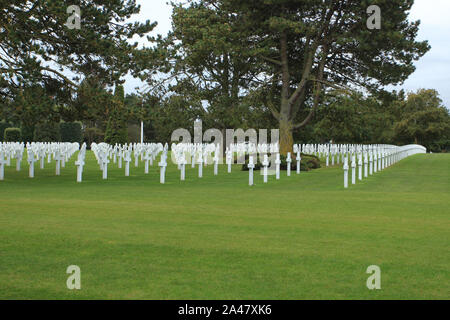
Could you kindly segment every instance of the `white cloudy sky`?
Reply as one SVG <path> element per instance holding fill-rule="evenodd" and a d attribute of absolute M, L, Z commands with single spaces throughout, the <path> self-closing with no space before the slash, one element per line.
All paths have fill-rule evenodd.
<path fill-rule="evenodd" d="M 419 40 L 428 40 L 432 48 L 421 60 L 416 63 L 417 70 L 401 87 L 408 91 L 416 90 L 420 88 L 430 88 L 437 89 L 446 106 L 450 109 L 450 0 L 416 0 L 410 15 L 410 20 L 421 20 L 421 24 L 419 36 Z M 158 22 L 158 27 L 154 30 L 154 34 L 161 34 L 165 35 L 171 28 L 171 7 L 167 4 L 167 0 L 136 0 L 141 6 L 141 13 L 135 19 L 142 21 L 149 20 Z M 128 77 L 125 86 L 127 92 L 133 92 L 135 88 L 142 85 L 139 81 Z"/>

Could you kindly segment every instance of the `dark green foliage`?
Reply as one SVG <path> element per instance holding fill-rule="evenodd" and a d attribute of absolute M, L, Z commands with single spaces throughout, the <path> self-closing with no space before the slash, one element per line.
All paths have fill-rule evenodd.
<path fill-rule="evenodd" d="M 406 100 L 399 102 L 399 116 L 393 127 L 396 141 L 402 144 L 420 144 L 424 146 L 429 150 L 436 152 L 446 151 L 449 147 L 450 135 L 450 117 L 449 110 L 442 105 L 442 101 L 439 97 L 438 91 L 421 89 L 414 93 L 410 93 Z"/>
<path fill-rule="evenodd" d="M 60 123 L 60 127 L 61 141 L 64 142 L 76 142 L 81 143 L 83 138 L 82 133 L 82 128 L 81 123 L 77 122 L 62 122 L 64 123 Z"/>
<path fill-rule="evenodd" d="M 84 130 L 83 137 L 83 141 L 86 142 L 87 146 L 90 148 L 91 143 L 95 142 L 96 143 L 104 142 L 105 138 L 105 134 L 101 129 L 94 127 L 89 127 Z"/>
<path fill-rule="evenodd" d="M 45 123 L 47 122 L 60 123 L 60 117 L 53 97 L 47 92 L 47 88 L 45 86 L 37 84 L 25 85 L 19 89 L 12 89 L 14 97 L 9 107 L 11 110 L 11 116 L 10 121 L 19 124 L 22 130 L 22 137 L 25 142 L 30 142 L 34 140 L 34 136 L 35 126 L 39 123 Z"/>
<path fill-rule="evenodd" d="M 128 143 L 140 143 L 140 125 L 132 124 L 128 124 L 127 132 L 128 136 Z"/>
<path fill-rule="evenodd" d="M 20 128 L 6 128 L 4 132 L 4 141 L 7 142 L 21 142 L 22 139 L 21 130 Z"/>
<path fill-rule="evenodd" d="M 2 48 L 0 55 L 0 69 L 2 73 L 1 80 L 15 85 L 8 86 L 13 87 L 23 81 L 37 83 L 53 79 L 51 88 L 67 87 L 76 88 L 78 79 L 66 76 L 61 70 L 65 67 L 79 78 L 83 75 L 96 76 L 111 84 L 130 71 L 135 71 L 138 61 L 149 59 L 145 50 L 141 50 L 128 40 L 136 37 L 141 38 L 147 35 L 157 24 L 147 21 L 143 23 L 126 21 L 132 16 L 139 13 L 140 8 L 135 1 L 122 0 L 106 1 L 101 0 L 83 1 L 58 1 L 50 0 L 28 1 L 11 0 L 0 2 L 0 10 L 2 14 L 2 26 L 0 34 L 0 41 Z M 79 5 L 81 10 L 81 24 L 79 29 L 66 26 L 67 22 L 73 20 L 67 10 L 70 5 Z M 47 61 L 53 61 L 50 65 Z"/>
<path fill-rule="evenodd" d="M 112 145 L 117 144 L 123 144 L 128 143 L 128 124 L 127 117 L 128 119 L 127 111 L 124 104 L 124 90 L 122 86 L 118 85 L 115 91 L 114 96 L 111 102 L 111 110 L 106 129 L 105 134 L 105 142 L 106 142 Z"/>
<path fill-rule="evenodd" d="M 88 127 L 98 127 L 105 128 L 110 110 L 110 101 L 112 97 L 111 93 L 106 90 L 105 85 L 100 79 L 92 76 L 84 79 L 76 91 L 76 95 L 72 102 L 65 107 L 59 109 L 62 119 L 67 122 L 73 122 L 76 120 L 82 120 L 88 122 Z"/>
<path fill-rule="evenodd" d="M 155 135 L 154 140 L 163 143 L 167 142 L 171 142 L 171 138 L 173 131 L 180 128 L 184 128 L 190 131 L 193 126 L 196 119 L 200 118 L 203 113 L 203 109 L 201 103 L 190 103 L 181 96 L 177 95 L 173 95 L 168 98 L 153 106 L 152 114 L 150 119 Z"/>
<path fill-rule="evenodd" d="M 112 145 L 116 144 L 124 144 L 128 142 L 128 128 L 126 122 L 122 121 L 118 112 L 113 111 L 108 122 L 106 131 L 105 132 L 105 142 L 106 142 Z"/>
<path fill-rule="evenodd" d="M 34 126 L 31 126 L 23 124 L 22 125 L 21 129 L 22 133 L 22 138 L 24 142 L 32 142 L 34 139 L 34 130 L 35 132 Z"/>
<path fill-rule="evenodd" d="M 365 97 L 359 93 L 355 93 L 351 95 L 340 95 L 327 97 L 317 111 L 317 121 L 313 122 L 312 132 L 314 142 L 320 142 L 349 143 L 372 144 L 393 143 L 393 136 L 392 125 L 394 121 L 394 115 L 389 110 L 390 105 L 384 105 L 378 101 L 376 97 Z"/>
<path fill-rule="evenodd" d="M 60 128 L 58 123 L 48 122 L 43 122 L 45 123 L 40 123 L 35 126 L 34 136 L 33 140 L 36 142 L 59 142 L 61 137 L 60 132 Z"/>
<path fill-rule="evenodd" d="M 321 168 L 320 160 L 317 156 L 311 155 L 301 154 L 301 171 L 309 171 L 315 169 Z M 286 171 L 287 167 L 286 156 L 280 155 L 281 164 L 280 165 L 280 170 Z M 246 163 L 242 165 L 242 171 L 249 171 L 248 167 L 249 159 L 246 155 Z M 258 156 L 258 161 L 255 165 L 254 170 L 259 170 L 263 167 Z M 295 156 L 291 156 L 292 158 L 291 166 L 291 170 L 295 170 L 296 166 Z"/>
<path fill-rule="evenodd" d="M 11 124 L 4 121 L 1 121 L 0 124 L 0 141 L 3 141 L 4 137 L 5 128 L 6 129 L 12 127 L 12 125 Z"/>

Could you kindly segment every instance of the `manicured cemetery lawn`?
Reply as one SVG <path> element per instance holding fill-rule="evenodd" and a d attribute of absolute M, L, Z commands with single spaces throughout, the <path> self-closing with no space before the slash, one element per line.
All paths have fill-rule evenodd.
<path fill-rule="evenodd" d="M 14 163 L 5 172 L 6 181 L 0 181 L 0 298 L 7 299 L 324 299 L 450 299 L 450 154 L 417 155 L 407 159 L 347 190 L 343 189 L 343 175 L 341 167 L 325 168 L 287 178 L 284 173 L 280 182 L 270 177 L 269 184 L 263 185 L 261 176 L 255 176 L 255 187 L 248 187 L 248 174 L 235 167 L 232 174 L 226 174 L 226 166 L 220 166 L 220 176 L 213 177 L 213 166 L 206 166 L 202 180 L 196 177 L 196 170 L 188 168 L 185 182 L 179 182 L 179 173 L 172 164 L 168 169 L 165 185 L 159 185 L 159 168 L 152 166 L 150 175 L 144 175 L 144 166 L 135 169 L 132 163 L 130 177 L 124 177 L 124 170 L 109 166 L 108 181 L 101 180 L 101 173 L 89 151 L 82 184 L 76 184 L 75 156 L 57 178 L 54 174 L 55 162 L 42 171 L 36 163 L 35 179 L 27 179 L 28 169 L 26 162 L 21 172 L 15 172 Z M 81 290 L 69 291 L 66 286 L 66 267 L 77 264 L 81 269 Z M 382 271 L 381 290 L 369 291 L 366 286 L 368 265 L 379 265 Z"/>

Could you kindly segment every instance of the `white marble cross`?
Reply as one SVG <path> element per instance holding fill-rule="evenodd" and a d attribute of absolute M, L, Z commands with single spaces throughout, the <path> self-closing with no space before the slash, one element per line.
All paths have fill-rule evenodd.
<path fill-rule="evenodd" d="M 135 167 L 137 168 L 139 164 L 139 151 L 140 150 L 136 149 L 134 151 Z"/>
<path fill-rule="evenodd" d="M 220 161 L 219 157 L 220 147 L 218 144 L 215 150 L 214 157 L 213 161 L 214 159 L 214 175 L 218 175 L 218 171 L 219 159 Z"/>
<path fill-rule="evenodd" d="M 161 156 L 161 160 L 158 165 L 160 168 L 160 183 L 163 184 L 165 183 L 165 173 L 167 165 L 167 157 L 166 152 L 163 152 Z"/>
<path fill-rule="evenodd" d="M 373 150 L 370 150 L 369 153 L 369 165 L 370 163 L 369 170 L 369 174 L 372 175 L 373 175 L 373 161 L 374 159 L 373 154 Z"/>
<path fill-rule="evenodd" d="M 369 163 L 368 157 L 368 153 L 366 150 L 364 153 L 364 177 L 367 178 L 368 176 L 368 161 Z"/>
<path fill-rule="evenodd" d="M 200 152 L 197 159 L 198 167 L 198 177 L 201 178 L 202 178 L 203 174 L 203 154 L 204 153 Z"/>
<path fill-rule="evenodd" d="M 45 150 L 43 146 L 41 146 L 39 151 L 40 165 L 40 169 L 44 169 L 45 157 Z"/>
<path fill-rule="evenodd" d="M 267 180 L 268 174 L 268 165 L 269 167 L 268 155 L 266 154 L 264 154 L 264 159 L 262 163 L 263 167 L 263 173 L 264 179 L 264 183 L 267 183 L 268 181 L 267 182 L 268 178 Z"/>
<path fill-rule="evenodd" d="M 60 152 L 59 148 L 56 152 L 56 157 L 55 155 L 56 163 L 56 175 L 58 176 L 60 175 L 61 167 L 61 161 L 62 157 L 60 153 Z"/>
<path fill-rule="evenodd" d="M 118 168 L 121 169 L 122 167 L 122 163 L 124 155 L 124 150 L 120 149 L 119 148 L 118 155 Z"/>
<path fill-rule="evenodd" d="M 377 171 L 381 171 L 382 169 L 381 165 L 381 161 L 382 155 L 381 157 L 381 152 L 378 148 L 377 158 L 378 160 Z"/>
<path fill-rule="evenodd" d="M 30 148 L 28 151 L 28 160 L 27 158 L 29 165 L 29 176 L 30 178 L 34 178 L 34 164 L 36 161 L 33 151 Z"/>
<path fill-rule="evenodd" d="M 131 150 L 124 150 L 124 154 L 125 168 L 125 175 L 127 178 L 130 174 L 130 170 L 131 154 Z M 121 163 L 120 159 L 119 158 L 119 163 Z"/>
<path fill-rule="evenodd" d="M 280 178 L 280 163 L 281 165 L 280 155 L 278 152 L 276 155 L 275 166 L 276 164 L 276 179 L 279 180 Z"/>
<path fill-rule="evenodd" d="M 77 182 L 80 183 L 82 182 L 82 178 L 83 168 L 85 164 L 84 160 L 83 158 L 79 156 L 77 161 L 75 162 L 75 166 L 77 166 Z"/>
<path fill-rule="evenodd" d="M 112 151 L 113 161 L 114 164 L 117 163 L 117 149 L 118 147 L 116 143 Z"/>
<path fill-rule="evenodd" d="M 373 170 L 375 174 L 378 170 L 378 154 L 377 150 L 375 150 L 374 155 L 374 161 L 373 159 L 374 164 L 374 168 Z"/>
<path fill-rule="evenodd" d="M 193 146 L 191 156 L 191 168 L 195 168 L 195 159 L 196 161 L 195 156 L 196 152 Z"/>
<path fill-rule="evenodd" d="M 352 184 L 356 184 L 356 157 L 354 153 L 352 156 L 351 168 L 352 166 Z"/>
<path fill-rule="evenodd" d="M 108 173 L 108 165 L 110 161 L 107 154 L 103 153 L 101 159 L 102 168 L 103 172 L 102 178 L 105 180 L 107 179 Z"/>
<path fill-rule="evenodd" d="M 358 155 L 358 179 L 361 181 L 363 177 L 362 174 L 363 157 L 361 152 L 359 152 Z"/>
<path fill-rule="evenodd" d="M 15 153 L 16 163 L 16 171 L 21 171 L 21 164 L 23 156 L 23 149 L 18 150 L 17 149 Z"/>
<path fill-rule="evenodd" d="M 292 160 L 291 157 L 291 153 L 289 152 L 288 151 L 286 160 L 287 166 L 287 176 L 290 177 L 291 175 L 291 164 Z"/>
<path fill-rule="evenodd" d="M 248 166 L 249 170 L 249 185 L 252 186 L 253 186 L 254 182 L 253 183 L 253 178 L 255 165 L 253 160 L 253 156 L 250 156 L 249 158 L 249 162 Z"/>
<path fill-rule="evenodd" d="M 228 168 L 228 173 L 231 173 L 232 163 L 232 158 L 233 152 L 227 148 L 226 153 L 226 161 Z"/>
<path fill-rule="evenodd" d="M 180 179 L 181 181 L 185 181 L 185 171 L 187 160 L 186 162 L 185 154 L 183 153 L 179 161 L 180 169 Z"/>
<path fill-rule="evenodd" d="M 348 159 L 346 156 L 344 159 L 344 164 L 343 168 L 344 172 L 344 188 L 348 188 L 348 172 L 349 170 Z"/>
<path fill-rule="evenodd" d="M 144 160 L 145 164 L 145 174 L 148 174 L 149 172 L 149 162 L 152 158 L 152 157 L 149 151 L 147 150 L 145 153 L 143 160 Z"/>
<path fill-rule="evenodd" d="M 2 150 L 0 153 L 0 180 L 4 180 L 4 168 L 7 163 L 7 160 L 5 160 L 4 152 Z"/>
<path fill-rule="evenodd" d="M 61 166 L 63 168 L 65 168 L 66 155 L 65 154 L 65 149 L 63 146 L 60 150 L 60 154 Z"/>

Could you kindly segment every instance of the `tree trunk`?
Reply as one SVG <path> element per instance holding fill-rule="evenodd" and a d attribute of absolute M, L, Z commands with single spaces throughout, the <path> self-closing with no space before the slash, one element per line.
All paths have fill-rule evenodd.
<path fill-rule="evenodd" d="M 279 122 L 280 134 L 280 154 L 287 155 L 288 152 L 293 152 L 293 125 L 292 121 L 286 120 L 281 120 L 281 118 Z"/>

